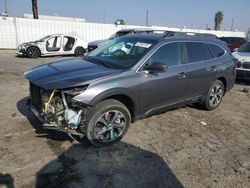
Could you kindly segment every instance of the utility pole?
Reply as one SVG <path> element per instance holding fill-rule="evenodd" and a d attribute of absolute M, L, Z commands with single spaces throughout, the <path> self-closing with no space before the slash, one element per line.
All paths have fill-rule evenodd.
<path fill-rule="evenodd" d="M 149 10 L 146 10 L 146 26 L 149 26 L 149 21 L 148 23 L 149 15 Z"/>
<path fill-rule="evenodd" d="M 38 4 L 37 0 L 31 0 L 32 2 L 32 7 L 33 17 L 34 19 L 38 19 L 38 8 L 37 4 Z"/>
<path fill-rule="evenodd" d="M 233 31 L 234 22 L 234 18 L 232 18 L 231 27 L 231 31 Z"/>
<path fill-rule="evenodd" d="M 5 16 L 8 16 L 7 3 L 7 2 L 8 1 L 4 0 L 5 11 L 3 12 L 7 15 Z"/>

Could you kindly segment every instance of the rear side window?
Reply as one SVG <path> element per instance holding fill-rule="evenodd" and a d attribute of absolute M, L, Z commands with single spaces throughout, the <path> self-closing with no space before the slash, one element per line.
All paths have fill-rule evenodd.
<path fill-rule="evenodd" d="M 223 56 L 225 52 L 222 48 L 216 45 L 212 44 L 207 44 L 212 53 L 215 58 Z"/>
<path fill-rule="evenodd" d="M 205 45 L 206 54 L 207 58 L 207 60 L 213 59 L 214 57 L 211 51 L 208 47 L 209 46 Z"/>
<path fill-rule="evenodd" d="M 195 42 L 186 42 L 186 47 L 188 62 L 189 63 L 197 62 L 207 60 L 205 48 L 205 45 L 203 43 Z"/>

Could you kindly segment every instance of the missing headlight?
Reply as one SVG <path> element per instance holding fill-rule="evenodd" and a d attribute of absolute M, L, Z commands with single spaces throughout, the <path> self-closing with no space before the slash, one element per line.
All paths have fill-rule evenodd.
<path fill-rule="evenodd" d="M 74 96 L 78 95 L 85 91 L 87 89 L 88 85 L 83 85 L 85 86 L 73 87 L 75 88 L 70 88 L 63 90 L 64 93 L 69 95 Z"/>

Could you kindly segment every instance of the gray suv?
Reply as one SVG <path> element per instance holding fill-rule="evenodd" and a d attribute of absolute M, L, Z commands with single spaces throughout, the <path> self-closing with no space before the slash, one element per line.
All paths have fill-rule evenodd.
<path fill-rule="evenodd" d="M 141 118 L 192 103 L 198 103 L 208 110 L 212 110 L 218 107 L 225 93 L 233 87 L 235 79 L 236 66 L 232 56 L 225 43 L 213 37 L 200 35 L 195 36 L 183 35 L 149 34 L 147 35 L 134 35 L 117 38 L 93 51 L 87 57 L 70 59 L 54 62 L 36 67 L 26 72 L 25 75 L 30 83 L 31 109 L 42 123 L 44 128 L 67 132 L 69 136 L 77 135 L 81 138 L 85 135 L 89 141 L 96 146 L 104 146 L 119 141 L 126 133 L 130 124 Z"/>

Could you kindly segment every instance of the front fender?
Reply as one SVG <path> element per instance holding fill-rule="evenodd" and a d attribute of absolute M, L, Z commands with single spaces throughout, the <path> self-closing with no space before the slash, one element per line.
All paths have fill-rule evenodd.
<path fill-rule="evenodd" d="M 130 98 L 131 101 L 135 104 L 136 104 L 135 101 L 136 101 L 136 97 L 133 93 L 133 92 L 128 89 L 122 88 L 113 88 L 115 89 L 111 89 L 103 92 L 98 95 L 91 100 L 90 103 L 91 106 L 95 106 L 98 103 L 106 98 L 108 98 L 115 95 L 123 95 Z"/>

